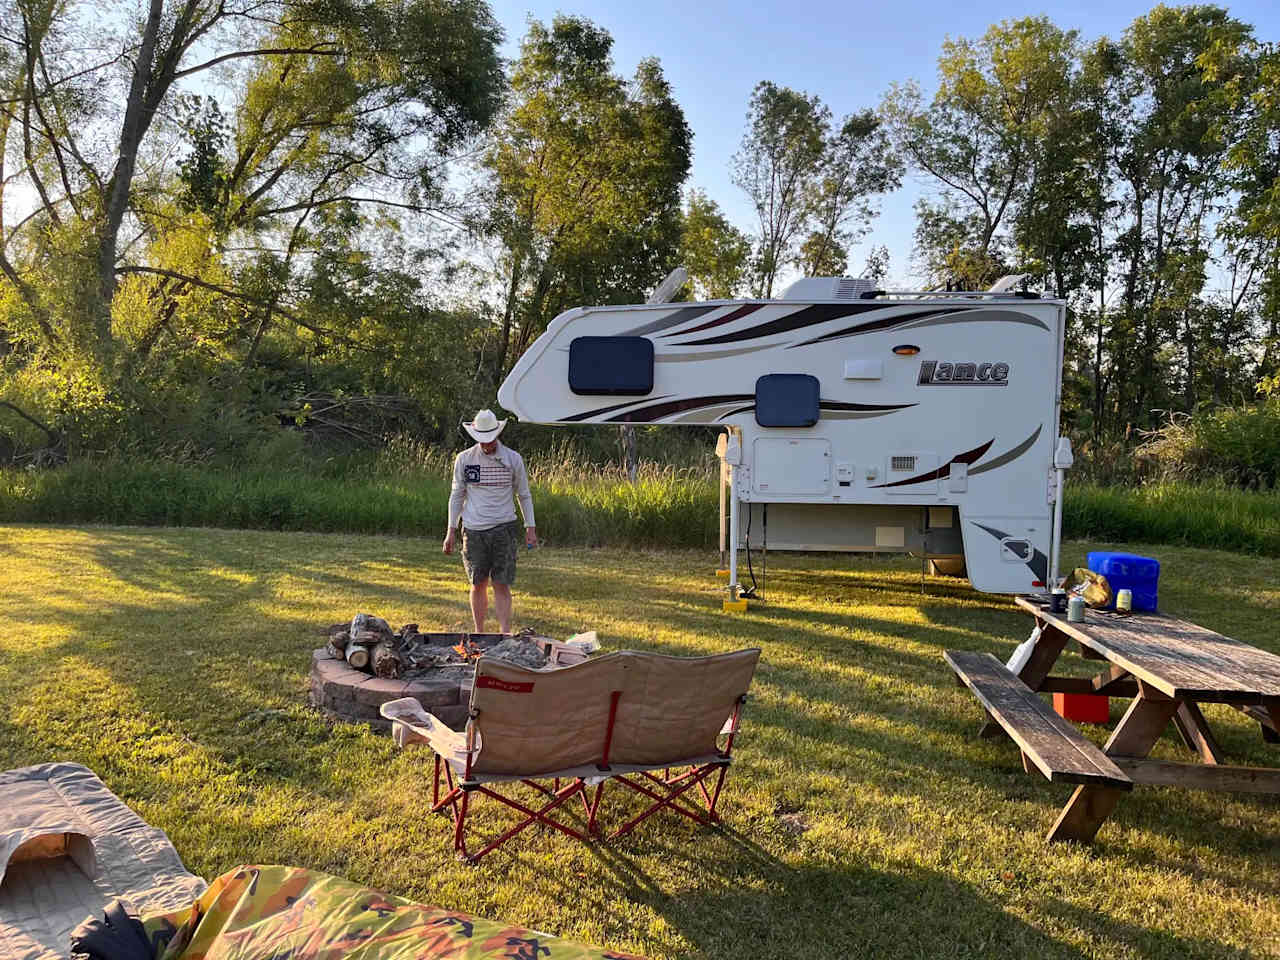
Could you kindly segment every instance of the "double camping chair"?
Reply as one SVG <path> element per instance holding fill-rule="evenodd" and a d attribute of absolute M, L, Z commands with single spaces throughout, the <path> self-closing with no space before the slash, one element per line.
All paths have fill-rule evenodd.
<path fill-rule="evenodd" d="M 729 766 L 741 711 L 761 651 L 754 648 L 709 657 L 685 658 L 623 650 L 559 669 L 534 671 L 492 658 L 477 660 L 467 724 L 462 732 L 452 730 L 409 697 L 382 704 L 381 714 L 392 722 L 397 745 L 423 743 L 435 753 L 432 812 L 451 811 L 456 854 L 472 864 L 531 825 L 540 824 L 585 841 L 599 832 L 598 817 L 606 784 L 612 782 L 640 796 L 646 805 L 609 836 L 622 836 L 659 811 L 669 810 L 707 826 L 718 820 L 716 808 Z M 523 818 L 478 850 L 468 850 L 466 828 L 480 794 L 515 810 Z M 586 813 L 586 833 L 551 815 L 576 797 Z M 513 791 L 521 785 L 536 792 L 531 804 L 520 801 Z"/>

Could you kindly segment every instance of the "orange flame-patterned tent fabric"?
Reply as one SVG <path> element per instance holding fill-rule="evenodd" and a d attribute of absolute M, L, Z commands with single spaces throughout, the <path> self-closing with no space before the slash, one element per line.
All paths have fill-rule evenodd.
<path fill-rule="evenodd" d="M 144 918 L 143 923 L 158 960 L 259 960 L 266 958 L 303 957 L 313 960 L 525 960 L 644 960 L 635 955 L 597 949 L 529 930 L 394 897 L 321 872 L 286 866 L 243 866 L 219 876 L 198 900 L 182 910 Z"/>

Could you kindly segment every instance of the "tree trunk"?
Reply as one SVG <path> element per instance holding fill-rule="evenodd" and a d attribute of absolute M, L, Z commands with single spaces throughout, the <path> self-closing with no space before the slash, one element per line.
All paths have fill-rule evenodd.
<path fill-rule="evenodd" d="M 629 480 L 633 485 L 636 481 L 638 474 L 638 446 L 635 425 L 627 423 L 619 426 L 619 440 L 622 453 L 622 458 Z"/>
<path fill-rule="evenodd" d="M 1195 380 L 1196 376 L 1195 365 L 1195 339 L 1190 312 L 1184 310 L 1184 347 L 1186 354 L 1186 381 L 1184 387 L 1184 406 L 1185 412 L 1189 413 L 1195 408 Z"/>
<path fill-rule="evenodd" d="M 509 349 L 516 299 L 523 272 L 523 258 L 518 254 L 513 254 L 513 265 L 504 308 L 504 314 L 498 352 L 495 363 L 494 374 L 495 383 L 501 379 L 506 363 L 506 359 Z"/>
<path fill-rule="evenodd" d="M 116 286 L 115 267 L 117 237 L 127 209 L 138 154 L 143 136 L 151 121 L 147 110 L 154 65 L 156 43 L 163 11 L 163 0 L 150 0 L 148 15 L 144 26 L 142 41 L 136 57 L 120 136 L 118 158 L 108 185 L 104 217 L 98 240 L 97 259 L 98 301 L 95 305 L 93 320 L 100 343 L 105 344 L 110 338 L 110 310 Z"/>

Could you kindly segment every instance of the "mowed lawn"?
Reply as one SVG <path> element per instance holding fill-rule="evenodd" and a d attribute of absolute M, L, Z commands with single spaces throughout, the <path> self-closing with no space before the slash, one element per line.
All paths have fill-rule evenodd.
<path fill-rule="evenodd" d="M 87 764 L 146 819 L 167 831 L 189 868 L 207 878 L 246 862 L 297 864 L 326 870 L 391 892 L 614 948 L 660 957 L 1214 957 L 1280 955 L 1280 803 L 1268 798 L 1141 788 L 1124 799 L 1091 848 L 1042 841 L 1070 790 L 1024 773 L 1013 744 L 977 740 L 978 707 L 942 662 L 946 647 L 989 650 L 1004 659 L 1031 625 L 1009 602 L 942 579 L 921 580 L 911 560 L 770 556 L 767 602 L 742 616 L 723 616 L 710 553 L 547 549 L 521 558 L 516 621 L 558 637 L 594 627 L 607 649 L 633 648 L 690 656 L 754 645 L 764 648 L 716 832 L 663 815 L 618 844 L 583 846 L 557 834 L 530 832 L 472 868 L 451 859 L 448 821 L 424 813 L 430 758 L 357 725 L 325 723 L 305 706 L 309 657 L 325 626 L 362 610 L 427 629 L 462 626 L 466 599 L 458 559 L 442 557 L 436 540 L 232 531 L 0 526 L 0 769 L 60 759 Z M 1279 652 L 1280 561 L 1160 546 L 1163 608 Z M 1256 727 L 1228 708 L 1205 710 L 1232 762 L 1280 765 L 1280 747 L 1264 745 Z M 1185 749 L 1167 735 L 1156 755 L 1185 760 Z M 1090 546 L 1070 543 L 1066 561 L 1074 566 Z"/>

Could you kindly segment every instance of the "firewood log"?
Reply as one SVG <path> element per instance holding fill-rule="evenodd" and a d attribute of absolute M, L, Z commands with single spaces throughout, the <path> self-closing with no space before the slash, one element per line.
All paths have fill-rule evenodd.
<path fill-rule="evenodd" d="M 391 641 L 383 641 L 370 648 L 371 660 L 373 671 L 379 678 L 396 679 L 400 677 L 403 665 Z"/>
<path fill-rule="evenodd" d="M 393 633 L 388 623 L 381 618 L 369 614 L 359 613 L 354 616 L 350 624 L 349 633 L 351 642 L 371 645 L 381 641 L 391 639 Z"/>
<path fill-rule="evenodd" d="M 350 666 L 357 669 L 363 670 L 367 668 L 369 663 L 370 657 L 368 648 L 359 644 L 353 643 L 346 648 L 345 655 L 346 659 Z"/>
<path fill-rule="evenodd" d="M 329 656 L 335 659 L 345 659 L 345 647 L 338 647 L 332 639 L 326 645 L 325 649 Z"/>

